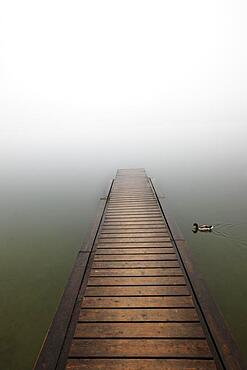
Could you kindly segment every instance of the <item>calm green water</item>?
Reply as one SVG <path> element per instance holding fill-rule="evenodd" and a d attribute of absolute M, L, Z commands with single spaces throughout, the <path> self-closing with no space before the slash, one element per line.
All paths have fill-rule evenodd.
<path fill-rule="evenodd" d="M 244 131 L 235 131 L 234 126 L 226 131 L 221 125 L 213 135 L 206 126 L 198 132 L 194 126 L 175 124 L 172 129 L 165 126 L 147 126 L 96 127 L 75 132 L 4 132 L 0 139 L 1 182 L 0 199 L 0 285 L 1 293 L 0 312 L 1 368 L 19 370 L 31 369 L 64 288 L 77 251 L 87 236 L 97 208 L 98 201 L 109 181 L 115 174 L 117 168 L 144 167 L 165 195 L 171 209 L 191 248 L 200 270 L 203 274 L 212 293 L 223 312 L 224 316 L 243 352 L 247 354 L 247 216 L 247 199 L 246 195 L 247 175 L 245 155 Z M 194 221 L 217 224 L 215 231 L 210 234 L 191 233 L 191 226 Z"/>

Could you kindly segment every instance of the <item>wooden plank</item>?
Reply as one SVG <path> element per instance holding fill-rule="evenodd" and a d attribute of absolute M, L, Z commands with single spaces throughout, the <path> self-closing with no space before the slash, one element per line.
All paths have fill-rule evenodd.
<path fill-rule="evenodd" d="M 149 183 L 147 177 L 146 178 L 144 177 L 140 178 L 139 181 L 121 181 L 120 183 L 119 178 L 118 176 L 117 176 L 115 181 L 114 182 L 113 191 L 117 190 L 118 194 L 122 189 L 123 192 L 127 192 L 131 191 L 131 193 L 136 192 L 144 191 L 146 188 L 148 192 L 150 192 L 150 188 Z M 127 179 L 129 180 L 131 178 Z"/>
<path fill-rule="evenodd" d="M 117 216 L 109 215 L 105 216 L 105 224 L 111 224 L 116 223 L 114 224 L 122 223 L 126 225 L 129 224 L 149 224 L 151 223 L 160 224 L 164 223 L 162 217 L 158 214 L 156 215 L 115 215 Z"/>
<path fill-rule="evenodd" d="M 110 204 L 114 205 L 119 203 L 122 204 L 130 204 L 130 205 L 134 203 L 146 203 L 144 202 L 151 203 L 157 203 L 154 197 L 150 193 L 142 194 L 140 193 L 131 195 L 125 194 L 119 194 L 118 196 L 116 192 L 114 195 L 112 194 L 109 200 Z"/>
<path fill-rule="evenodd" d="M 133 183 L 133 184 L 129 182 L 123 183 L 117 183 L 117 177 L 116 180 L 114 182 L 113 189 L 112 193 L 123 194 L 148 194 L 152 194 L 150 188 L 149 184 L 148 182 L 144 183 L 142 178 L 141 181 L 137 183 Z"/>
<path fill-rule="evenodd" d="M 93 269 L 120 268 L 169 268 L 180 267 L 179 262 L 177 261 L 170 260 L 168 261 L 110 261 L 112 262 L 104 261 L 94 261 L 92 267 Z"/>
<path fill-rule="evenodd" d="M 164 222 L 150 222 L 152 223 L 146 222 L 127 222 L 123 221 L 123 222 L 116 221 L 108 222 L 105 219 L 104 225 L 101 230 L 115 229 L 116 230 L 122 229 L 123 230 L 130 229 L 128 230 L 136 229 L 141 230 L 139 229 L 148 230 L 160 230 L 169 231 L 165 227 L 163 223 Z"/>
<path fill-rule="evenodd" d="M 74 337 L 77 338 L 147 338 L 194 338 L 204 338 L 205 336 L 202 329 L 200 324 L 195 322 L 191 323 L 163 323 L 158 322 L 152 323 L 144 322 L 146 323 L 127 323 L 123 322 L 117 323 L 92 323 L 87 322 L 83 323 L 80 323 L 77 325 Z"/>
<path fill-rule="evenodd" d="M 86 288 L 85 296 L 131 296 L 179 296 L 190 295 L 190 293 L 187 286 L 182 285 L 182 286 L 176 285 L 178 286 L 110 286 L 104 287 L 106 286 L 101 286 L 93 287 L 95 286 L 90 286 Z"/>
<path fill-rule="evenodd" d="M 214 360 L 210 360 L 186 359 L 125 359 L 83 359 L 79 358 L 77 359 L 69 359 L 68 364 L 67 362 L 66 370 L 128 370 L 175 370 L 217 370 Z"/>
<path fill-rule="evenodd" d="M 138 205 L 140 206 L 135 205 L 129 206 L 131 205 L 121 205 L 111 206 L 109 205 L 107 209 L 107 213 L 115 212 L 119 213 L 120 212 L 133 212 L 138 211 L 136 212 L 142 211 L 140 212 L 147 211 L 159 211 L 160 213 L 160 210 L 156 203 L 152 204 Z"/>
<path fill-rule="evenodd" d="M 137 189 L 133 189 L 133 187 L 130 192 L 130 187 L 128 184 L 128 188 L 122 189 L 120 189 L 120 186 L 117 190 L 116 185 L 117 185 L 115 181 L 116 181 L 116 179 L 115 177 L 114 184 L 114 185 L 112 189 L 111 195 L 121 196 L 123 194 L 129 196 L 133 196 L 136 194 L 145 195 L 147 194 L 154 197 L 154 195 L 151 191 L 150 186 L 148 187 L 149 184 L 145 184 L 144 188 L 141 189 L 141 191 L 139 191 L 140 189 L 139 190 L 140 184 Z"/>
<path fill-rule="evenodd" d="M 212 358 L 208 345 L 206 340 L 202 339 L 158 339 L 112 339 L 74 339 L 70 351 L 70 356 L 73 357 L 145 357 L 169 357 L 186 358 L 184 357 L 193 358 L 191 357 L 200 358 Z"/>
<path fill-rule="evenodd" d="M 119 196 L 120 195 L 128 195 L 126 196 L 133 195 L 131 196 L 136 195 L 142 196 L 145 195 L 153 195 L 150 188 L 149 184 L 147 183 L 144 184 L 143 182 L 133 184 L 129 183 L 121 184 L 117 184 L 115 181 L 116 181 L 115 179 L 112 192 L 112 194 Z"/>
<path fill-rule="evenodd" d="M 160 212 L 159 208 L 155 207 L 147 207 L 143 208 L 137 208 L 119 209 L 121 208 L 113 209 L 107 209 L 106 214 L 107 216 L 112 215 L 135 215 L 135 214 L 139 216 L 140 215 L 156 215 L 156 214 L 160 215 L 161 212 Z"/>
<path fill-rule="evenodd" d="M 149 196 L 153 196 L 152 191 L 151 193 L 150 188 L 147 184 L 147 186 L 143 186 L 139 185 L 135 187 L 130 187 L 132 186 L 128 185 L 126 190 L 126 185 L 125 187 L 121 186 L 116 187 L 116 186 L 113 187 L 112 194 L 118 196 L 137 196 L 141 197 L 149 195 Z"/>
<path fill-rule="evenodd" d="M 112 194 L 118 197 L 121 196 L 128 196 L 126 197 L 132 196 L 136 196 L 140 197 L 147 196 L 153 196 L 152 191 L 151 193 L 150 188 L 147 183 L 147 185 L 143 186 L 139 185 L 135 187 L 131 187 L 130 185 L 123 187 L 124 186 L 113 187 Z"/>
<path fill-rule="evenodd" d="M 155 268 L 146 268 L 142 269 L 140 268 L 136 269 L 132 268 L 130 269 L 125 268 L 123 269 L 119 268 L 111 269 L 107 268 L 109 269 L 91 269 L 90 276 L 110 276 L 114 277 L 119 276 L 183 276 L 183 271 L 179 268 L 159 268 L 161 269 Z"/>
<path fill-rule="evenodd" d="M 132 220 L 142 220 L 149 219 L 152 221 L 157 219 L 161 221 L 163 220 L 162 216 L 160 212 L 154 212 L 154 215 L 153 212 L 146 212 L 146 214 L 139 214 L 139 212 L 136 216 L 135 214 L 131 215 L 129 211 L 127 214 L 122 214 L 117 215 L 111 214 L 106 214 L 105 219 L 109 221 L 110 220 L 117 219 L 128 220 L 129 218 L 130 222 Z"/>
<path fill-rule="evenodd" d="M 118 255 L 112 255 L 110 254 L 106 255 L 102 255 L 98 254 L 94 256 L 94 260 L 97 261 L 157 261 L 164 260 L 162 261 L 169 260 L 176 260 L 177 258 L 176 254 L 174 253 L 164 254 L 166 253 L 158 254 L 134 254 L 134 255 L 124 253 L 126 254 Z"/>
<path fill-rule="evenodd" d="M 135 308 L 128 309 L 123 308 L 119 309 L 117 308 L 113 309 L 109 308 L 93 308 L 91 309 L 81 309 L 79 319 L 80 322 L 106 322 L 110 321 L 127 322 L 168 322 L 172 321 L 179 322 L 195 322 L 199 321 L 195 308 Z"/>
<path fill-rule="evenodd" d="M 127 199 L 129 200 L 110 200 L 108 203 L 108 209 L 120 209 L 125 208 L 123 209 L 136 208 L 145 208 L 150 206 L 152 207 L 153 206 L 158 207 L 158 204 L 156 200 L 131 200 Z"/>
<path fill-rule="evenodd" d="M 157 204 L 153 203 L 155 204 L 137 205 L 129 205 L 125 204 L 119 205 L 114 206 L 109 204 L 106 211 L 108 213 L 116 213 L 127 212 L 125 213 L 132 212 L 160 212 L 160 209 Z"/>
<path fill-rule="evenodd" d="M 127 203 L 127 201 L 130 205 L 132 201 L 133 203 L 138 202 L 144 202 L 142 203 L 149 202 L 153 202 L 155 198 L 150 194 L 144 195 L 139 195 L 137 196 L 133 194 L 134 195 L 117 195 L 117 193 L 114 194 L 112 193 L 109 199 L 109 202 L 111 202 L 111 204 L 122 203 Z"/>
<path fill-rule="evenodd" d="M 112 212 L 106 212 L 106 217 L 107 219 L 112 218 L 133 218 L 133 217 L 137 218 L 142 217 L 140 218 L 146 217 L 147 219 L 147 217 L 151 218 L 156 217 L 156 218 L 161 216 L 161 215 L 160 211 L 154 210 L 155 211 L 149 210 L 151 211 L 145 210 L 147 211 L 119 211 L 115 212 L 111 211 Z"/>
<path fill-rule="evenodd" d="M 100 308 L 98 307 L 107 308 L 128 308 L 126 307 L 133 308 L 152 308 L 157 307 L 161 308 L 182 307 L 195 307 L 191 296 L 158 296 L 154 297 L 152 296 L 150 297 L 84 297 L 82 301 L 81 306 L 85 308 Z"/>
<path fill-rule="evenodd" d="M 129 182 L 122 183 L 118 183 L 118 176 L 117 176 L 114 182 L 113 191 L 113 193 L 122 194 L 120 193 L 128 194 L 132 194 L 140 192 L 141 194 L 146 193 L 152 194 L 150 192 L 150 189 L 149 182 L 142 178 L 138 183 L 133 183 L 133 184 Z"/>
<path fill-rule="evenodd" d="M 109 261 L 105 261 L 100 258 L 96 258 L 95 257 L 94 262 L 98 267 L 93 266 L 93 268 L 144 268 L 165 267 L 175 267 L 168 264 L 164 261 L 178 261 L 177 258 L 176 254 L 172 253 L 168 254 L 162 254 L 161 256 L 162 258 L 155 259 L 157 258 L 155 258 L 147 260 L 144 254 L 143 256 L 142 254 L 143 258 L 135 258 L 137 259 L 130 258 L 129 260 L 123 258 L 119 260 L 120 259 L 113 258 L 116 256 L 109 256 Z M 101 263 L 102 261 L 103 265 Z"/>
<path fill-rule="evenodd" d="M 158 232 L 156 231 L 151 233 L 149 232 L 144 233 L 140 232 L 137 233 L 131 232 L 122 233 L 118 232 L 117 233 L 115 232 L 110 233 L 108 230 L 108 232 L 104 231 L 106 232 L 101 232 L 100 237 L 100 239 L 104 239 L 111 238 L 109 239 L 122 238 L 150 238 L 154 239 L 153 238 L 161 237 L 168 238 L 168 232 Z"/>
<path fill-rule="evenodd" d="M 123 200 L 115 200 L 109 199 L 108 206 L 108 208 L 114 207 L 116 208 L 124 206 L 125 207 L 144 207 L 147 205 L 155 206 L 159 208 L 159 205 L 156 199 L 154 198 L 152 199 L 148 199 L 142 200 L 144 199 L 129 200 L 131 199 Z"/>
<path fill-rule="evenodd" d="M 108 202 L 107 211 L 113 212 L 126 211 L 138 211 L 153 210 L 160 211 L 160 209 L 159 205 L 155 199 L 151 200 L 152 199 L 146 200 L 137 199 L 127 200 L 128 199 L 123 200 L 119 199 L 114 201 L 111 200 Z"/>
<path fill-rule="evenodd" d="M 127 196 L 140 196 L 153 195 L 151 191 L 150 187 L 148 183 L 141 183 L 130 184 L 132 183 L 119 184 L 115 183 L 116 179 L 114 182 L 114 186 L 112 190 L 112 194 L 118 196 L 126 195 Z"/>
<path fill-rule="evenodd" d="M 161 215 L 160 211 L 156 208 L 157 209 L 147 209 L 147 208 L 144 210 L 136 210 L 132 209 L 126 210 L 108 210 L 106 213 L 106 217 L 128 217 L 126 216 L 135 217 L 142 217 L 144 216 L 152 218 L 154 216 L 161 216 Z"/>
<path fill-rule="evenodd" d="M 121 206 L 122 204 L 130 207 L 133 206 L 138 205 L 136 206 L 150 205 L 148 204 L 154 205 L 157 207 L 159 207 L 157 200 L 153 197 L 145 198 L 144 199 L 142 198 L 140 199 L 139 197 L 126 199 L 127 198 L 121 199 L 123 198 L 118 198 L 114 197 L 116 198 L 110 198 L 108 204 L 108 206 L 115 206 L 119 205 Z"/>
<path fill-rule="evenodd" d="M 118 234 L 122 235 L 125 237 L 129 237 L 134 235 L 136 236 L 138 235 L 143 237 L 144 236 L 150 236 L 150 238 L 153 234 L 154 236 L 158 234 L 158 236 L 169 236 L 169 234 L 168 230 L 167 230 L 162 227 L 157 228 L 153 228 L 147 227 L 148 228 L 134 227 L 130 228 L 128 227 L 122 228 L 124 227 L 116 227 L 112 226 L 107 228 L 102 228 L 101 232 L 101 236 L 106 237 L 104 236 L 110 235 L 114 235 L 114 236 Z"/>
<path fill-rule="evenodd" d="M 128 196 L 126 197 L 133 196 L 141 197 L 146 196 L 153 196 L 152 192 L 150 190 L 150 186 L 149 188 L 148 184 L 136 184 L 136 186 L 132 186 L 131 184 L 118 186 L 114 185 L 112 192 L 112 195 L 115 196 L 119 197 L 124 196 Z"/>
<path fill-rule="evenodd" d="M 160 254 L 162 254 L 160 255 L 171 253 L 169 254 L 174 254 L 174 249 L 169 246 L 165 248 L 156 247 L 158 248 L 140 248 L 142 247 L 136 248 L 109 248 L 106 247 L 102 248 L 98 248 L 96 252 L 96 255 L 108 255 L 106 254 L 115 255 L 131 255 L 129 254 L 137 255 Z M 98 259 L 95 257 L 96 261 Z"/>
<path fill-rule="evenodd" d="M 135 199 L 137 200 L 118 200 L 112 201 L 111 199 L 108 203 L 108 210 L 130 210 L 134 209 L 140 210 L 138 209 L 144 210 L 148 208 L 160 209 L 158 205 L 156 200 L 139 200 Z"/>
<path fill-rule="evenodd" d="M 113 187 L 112 190 L 110 199 L 113 195 L 113 197 L 120 197 L 124 196 L 129 197 L 139 197 L 141 198 L 149 196 L 150 197 L 154 198 L 154 195 L 151 190 L 150 192 L 150 187 L 141 191 L 141 192 L 137 190 L 133 190 L 129 191 L 125 189 L 125 191 L 118 189 L 118 190 Z M 114 180 L 114 184 L 115 182 L 117 180 Z"/>
<path fill-rule="evenodd" d="M 146 285 L 144 286 L 153 285 L 185 285 L 185 282 L 184 277 L 176 276 L 172 277 L 168 276 L 163 276 L 159 277 L 106 277 L 90 277 L 88 280 L 88 286 L 97 286 L 101 285 L 108 286 L 115 285 L 119 286 L 126 285 L 130 286 L 133 285 Z"/>
<path fill-rule="evenodd" d="M 159 215 L 161 214 L 159 210 L 155 207 L 154 209 L 149 208 L 148 210 L 147 206 L 144 210 L 122 210 L 107 210 L 106 213 L 106 217 L 113 216 L 134 216 L 132 215 L 141 216 L 145 215 L 150 216 L 155 215 Z"/>
<path fill-rule="evenodd" d="M 101 232 L 110 231 L 118 231 L 123 232 L 127 231 L 140 232 L 153 232 L 161 230 L 168 232 L 168 230 L 162 225 L 134 225 L 116 225 L 112 224 L 110 225 L 104 224 L 106 225 L 102 227 Z"/>
<path fill-rule="evenodd" d="M 149 247 L 153 249 L 156 248 L 170 248 L 172 247 L 172 243 L 168 241 L 164 242 L 155 242 L 151 241 L 153 242 L 142 242 L 136 243 L 138 242 L 132 243 L 127 243 L 129 242 L 121 243 L 116 242 L 108 243 L 104 243 L 98 244 L 97 248 L 97 252 L 100 249 L 105 249 L 114 248 L 112 249 L 120 248 L 124 249 L 129 248 L 135 249 L 140 248 L 140 249 L 149 248 Z"/>
<path fill-rule="evenodd" d="M 108 221 L 105 219 L 104 223 L 104 227 L 117 226 L 125 226 L 123 227 L 133 226 L 146 225 L 146 227 L 149 227 L 154 225 L 157 226 L 164 226 L 164 220 L 157 221 L 153 220 L 147 221 L 143 220 L 139 221 Z"/>
<path fill-rule="evenodd" d="M 150 238 L 143 237 L 139 237 L 127 238 L 129 237 L 121 238 L 122 237 L 114 238 L 110 237 L 106 238 L 99 237 L 99 242 L 100 244 L 105 243 L 137 243 L 150 243 L 165 242 L 169 242 L 171 238 L 167 237 L 153 237 L 150 241 Z"/>

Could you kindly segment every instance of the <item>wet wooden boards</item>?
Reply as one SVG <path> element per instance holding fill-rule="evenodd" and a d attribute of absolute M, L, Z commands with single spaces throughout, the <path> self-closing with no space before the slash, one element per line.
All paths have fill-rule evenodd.
<path fill-rule="evenodd" d="M 47 348 L 42 351 L 34 369 L 111 370 L 134 370 L 191 369 L 204 370 L 229 368 L 224 362 L 199 305 L 183 263 L 151 183 L 143 169 L 135 170 L 119 170 L 102 213 L 102 217 L 91 250 L 83 251 L 87 265 L 81 276 L 81 283 L 77 298 L 73 304 L 73 311 L 57 355 L 56 334 L 51 344 L 50 354 Z M 236 366 L 230 370 L 242 368 Z M 61 315 L 58 309 L 57 315 Z"/>

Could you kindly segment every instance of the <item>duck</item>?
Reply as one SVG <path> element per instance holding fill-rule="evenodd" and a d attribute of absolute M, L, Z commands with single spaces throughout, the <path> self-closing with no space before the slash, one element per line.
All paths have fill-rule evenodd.
<path fill-rule="evenodd" d="M 194 223 L 193 226 L 193 231 L 195 232 L 199 231 L 206 232 L 212 231 L 212 230 L 214 227 L 214 225 L 201 224 L 199 225 L 198 223 Z"/>

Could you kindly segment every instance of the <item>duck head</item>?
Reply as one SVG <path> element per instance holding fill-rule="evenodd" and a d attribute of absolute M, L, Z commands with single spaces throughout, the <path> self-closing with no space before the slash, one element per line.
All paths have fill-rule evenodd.
<path fill-rule="evenodd" d="M 193 227 L 192 231 L 195 233 L 198 231 L 199 227 L 198 223 L 193 223 Z"/>

